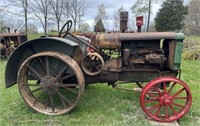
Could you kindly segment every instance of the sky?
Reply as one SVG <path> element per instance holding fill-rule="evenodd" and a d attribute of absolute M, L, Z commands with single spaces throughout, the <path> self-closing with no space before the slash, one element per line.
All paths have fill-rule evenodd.
<path fill-rule="evenodd" d="M 99 5 L 104 4 L 106 9 L 106 11 L 110 21 L 110 24 L 109 29 L 112 29 L 113 25 L 112 23 L 113 17 L 114 12 L 119 9 L 119 8 L 123 6 L 123 9 L 124 7 L 125 11 L 129 11 L 130 18 L 132 14 L 131 9 L 132 5 L 134 4 L 134 0 L 85 0 L 87 5 L 86 8 L 87 8 L 86 11 L 84 18 L 85 18 L 85 22 L 87 22 L 92 28 L 94 25 L 94 18 L 97 14 L 98 8 Z M 153 19 L 156 15 L 156 14 L 160 8 L 161 7 L 161 3 L 158 3 L 153 6 L 152 21 Z M 135 21 L 135 16 L 134 19 L 128 19 L 131 20 Z"/>
<path fill-rule="evenodd" d="M 109 26 L 107 26 L 107 29 L 112 30 L 113 28 L 113 19 L 114 19 L 113 15 L 117 10 L 123 6 L 123 9 L 124 7 L 125 11 L 129 11 L 129 17 L 131 17 L 132 18 L 128 20 L 132 20 L 132 22 L 135 22 L 135 17 L 130 16 L 132 15 L 131 8 L 134 3 L 134 0 L 85 0 L 86 5 L 86 9 L 84 17 L 84 22 L 89 24 L 92 30 L 94 26 L 94 18 L 95 18 L 97 14 L 98 8 L 99 5 L 104 4 L 105 6 L 108 18 L 110 20 L 109 22 Z M 153 11 L 151 20 L 153 20 L 156 15 L 157 12 L 161 6 L 161 3 L 158 3 L 153 6 Z M 42 28 L 41 28 L 39 23 L 37 23 L 38 28 L 39 26 L 39 31 L 42 32 Z M 14 11 L 16 10 L 11 10 Z M 1 0 L 0 1 L 1 3 Z"/>

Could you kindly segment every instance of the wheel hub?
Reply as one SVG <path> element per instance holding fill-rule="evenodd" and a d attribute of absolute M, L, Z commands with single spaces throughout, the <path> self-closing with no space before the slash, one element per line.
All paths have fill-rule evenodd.
<path fill-rule="evenodd" d="M 51 76 L 46 76 L 42 78 L 41 81 L 41 86 L 43 90 L 43 92 L 49 95 L 54 95 L 52 94 L 58 93 L 56 92 L 60 89 L 57 87 L 56 86 L 56 85 L 58 82 L 56 78 Z"/>
<path fill-rule="evenodd" d="M 170 105 L 172 101 L 173 98 L 169 95 L 164 95 L 159 98 L 160 103 L 162 103 L 164 105 Z"/>

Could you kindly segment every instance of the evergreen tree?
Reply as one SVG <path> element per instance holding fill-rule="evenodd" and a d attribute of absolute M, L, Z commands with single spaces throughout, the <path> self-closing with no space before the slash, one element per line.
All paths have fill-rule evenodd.
<path fill-rule="evenodd" d="M 160 32 L 167 31 L 172 31 L 179 30 L 184 26 L 184 22 L 183 21 L 187 12 L 187 6 L 186 8 L 183 4 L 183 0 L 166 0 L 162 5 L 162 7 L 157 14 L 157 15 L 155 19 L 155 26 L 157 31 L 162 31 Z"/>
<path fill-rule="evenodd" d="M 101 19 L 99 20 L 98 20 L 94 28 L 94 32 L 105 32 L 106 30 L 103 23 Z"/>

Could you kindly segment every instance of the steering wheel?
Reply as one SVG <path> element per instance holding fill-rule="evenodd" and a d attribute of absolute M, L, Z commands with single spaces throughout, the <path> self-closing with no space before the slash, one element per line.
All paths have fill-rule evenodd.
<path fill-rule="evenodd" d="M 67 35 L 70 30 L 72 26 L 72 20 L 68 20 L 63 26 L 60 32 L 59 33 L 59 37 L 61 37 L 61 34 L 65 33 L 65 36 L 64 34 L 63 38 Z M 62 31 L 64 30 L 67 25 L 67 30 L 66 31 Z"/>

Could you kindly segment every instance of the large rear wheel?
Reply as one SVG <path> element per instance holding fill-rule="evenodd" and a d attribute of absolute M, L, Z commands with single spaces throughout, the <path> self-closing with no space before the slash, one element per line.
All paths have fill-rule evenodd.
<path fill-rule="evenodd" d="M 156 79 L 155 79 L 148 83 L 143 89 L 141 94 L 140 99 L 141 106 L 145 113 L 152 118 L 157 121 L 164 122 L 168 122 L 180 119 L 182 117 L 188 112 L 192 103 L 192 96 L 189 88 L 186 83 L 176 78 L 172 77 L 161 77 Z"/>
<path fill-rule="evenodd" d="M 18 79 L 19 91 L 21 95 L 24 100 L 30 107 L 38 112 L 49 115 L 59 115 L 67 113 L 74 109 L 84 91 L 84 83 L 85 83 L 83 74 L 78 64 L 70 57 L 64 54 L 56 52 L 44 52 L 33 55 L 23 62 L 19 70 L 18 75 Z"/>

